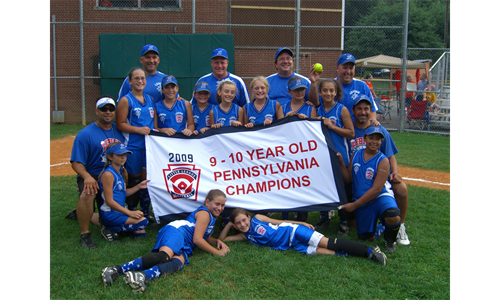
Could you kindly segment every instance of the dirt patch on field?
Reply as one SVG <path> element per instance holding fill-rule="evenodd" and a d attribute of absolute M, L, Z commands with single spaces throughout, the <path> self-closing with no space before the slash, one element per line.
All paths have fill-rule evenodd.
<path fill-rule="evenodd" d="M 71 167 L 70 160 L 71 156 L 71 152 L 75 136 L 69 136 L 59 139 L 51 140 L 50 145 L 51 149 L 50 162 L 50 175 L 55 176 L 76 175 L 76 173 Z"/>
<path fill-rule="evenodd" d="M 422 186 L 437 189 L 450 190 L 450 173 L 417 169 L 401 166 L 399 166 L 399 172 L 404 179 L 405 184 Z M 50 175 L 55 176 L 76 175 L 70 164 L 71 150 L 75 136 L 69 136 L 59 139 L 51 140 Z"/>
<path fill-rule="evenodd" d="M 450 173 L 444 172 L 425 170 L 407 167 L 402 166 L 398 166 L 400 175 L 404 178 L 405 183 L 411 185 L 415 185 L 437 189 L 450 190 Z"/>

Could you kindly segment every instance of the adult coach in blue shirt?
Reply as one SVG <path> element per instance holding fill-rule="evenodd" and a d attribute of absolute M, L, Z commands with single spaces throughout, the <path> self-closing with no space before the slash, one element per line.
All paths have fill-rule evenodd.
<path fill-rule="evenodd" d="M 208 103 L 215 105 L 219 104 L 216 99 L 217 84 L 221 81 L 227 79 L 233 81 L 236 85 L 236 93 L 233 102 L 241 107 L 250 102 L 249 94 L 244 81 L 238 76 L 227 71 L 228 63 L 228 55 L 226 50 L 222 48 L 213 49 L 211 60 L 211 64 L 213 72 L 203 76 L 197 81 L 195 85 L 201 82 L 205 82 L 209 84 L 211 94 L 209 98 Z M 194 92 L 191 101 L 192 106 L 197 102 Z"/>
<path fill-rule="evenodd" d="M 376 112 L 378 108 L 374 102 L 369 88 L 367 84 L 364 81 L 354 78 L 355 70 L 355 60 L 354 56 L 348 53 L 345 53 L 340 56 L 338 60 L 336 69 L 338 76 L 336 79 L 341 83 L 343 92 L 343 96 L 340 103 L 347 107 L 353 118 L 353 110 L 354 102 L 357 97 L 361 95 L 368 95 L 369 99 L 371 103 L 371 111 L 369 115 L 369 119 L 376 120 Z"/>
<path fill-rule="evenodd" d="M 103 169 L 105 160 L 104 152 L 108 144 L 115 142 L 124 142 L 124 138 L 121 132 L 117 130 L 115 123 L 112 122 L 115 117 L 116 106 L 114 100 L 106 94 L 97 98 L 95 112 L 97 117 L 97 121 L 82 129 L 75 138 L 71 154 L 70 162 L 73 169 L 77 174 L 77 183 L 80 196 L 76 206 L 76 212 L 81 232 L 80 242 L 83 248 L 97 248 L 90 236 L 89 227 L 92 218 L 92 223 L 98 225 L 97 215 L 93 217 L 94 213 L 94 198 L 101 197 L 97 178 Z"/>
<path fill-rule="evenodd" d="M 160 61 L 159 52 L 156 46 L 150 44 L 143 46 L 140 58 L 140 63 L 142 64 L 146 77 L 146 86 L 143 91 L 145 93 L 149 95 L 153 98 L 154 103 L 162 101 L 163 97 L 161 89 L 161 82 L 163 78 L 167 75 L 157 70 L 158 65 Z M 129 92 L 131 91 L 131 87 L 128 76 L 124 80 L 120 89 L 118 96 L 118 100 L 125 96 Z"/>
<path fill-rule="evenodd" d="M 275 55 L 275 68 L 277 69 L 277 73 L 271 75 L 266 78 L 270 84 L 268 95 L 270 99 L 278 101 L 282 107 L 292 99 L 290 94 L 288 91 L 288 82 L 291 78 L 296 76 L 304 79 L 306 83 L 305 101 L 309 101 L 309 91 L 311 83 L 308 78 L 293 71 L 294 64 L 293 60 L 294 54 L 292 50 L 286 47 L 283 47 L 278 49 Z"/>

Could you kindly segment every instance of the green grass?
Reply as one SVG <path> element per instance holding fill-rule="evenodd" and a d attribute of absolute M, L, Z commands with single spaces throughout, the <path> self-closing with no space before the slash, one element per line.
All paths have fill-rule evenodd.
<path fill-rule="evenodd" d="M 442 135 L 424 134 L 390 132 L 391 135 L 397 147 L 399 152 L 396 157 L 398 164 L 411 167 L 446 172 L 450 172 L 450 137 L 440 136 Z"/>
<path fill-rule="evenodd" d="M 50 126 L 50 140 L 66 137 L 64 136 L 75 135 L 83 128 L 87 126 L 82 125 L 62 125 L 60 126 Z"/>
<path fill-rule="evenodd" d="M 279 251 L 256 247 L 247 242 L 228 242 L 231 251 L 226 257 L 216 257 L 196 248 L 190 260 L 191 264 L 173 275 L 154 280 L 143 295 L 133 294 L 121 277 L 112 287 L 104 287 L 100 277 L 102 268 L 116 264 L 122 264 L 150 252 L 155 242 L 158 229 L 148 229 L 148 236 L 140 240 L 122 238 L 120 243 L 108 243 L 100 236 L 98 227 L 91 225 L 90 229 L 98 248 L 93 250 L 83 249 L 79 244 L 79 228 L 77 220 L 68 220 L 63 217 L 75 207 L 78 198 L 74 176 L 50 177 L 50 294 L 51 299 L 276 299 L 450 299 L 450 192 L 419 187 L 409 185 L 410 202 L 406 225 L 411 242 L 409 246 L 399 246 L 396 252 L 388 256 L 388 264 L 384 267 L 366 259 L 355 257 L 307 256 L 294 251 Z M 449 139 L 440 136 L 404 133 L 391 133 L 400 152 L 397 156 L 399 164 L 414 167 L 424 166 L 428 169 L 449 170 Z M 339 216 L 332 218 L 332 225 L 320 231 L 328 237 L 335 237 Z M 319 218 L 319 212 L 309 213 L 308 223 L 315 224 Z M 353 227 L 347 239 L 357 241 L 356 231 Z M 380 239 L 367 245 L 378 245 L 384 251 L 384 240 Z M 61 136 L 59 127 L 51 131 L 51 136 Z M 76 132 L 76 128 L 65 128 L 64 132 Z"/>
<path fill-rule="evenodd" d="M 411 241 L 410 246 L 399 246 L 396 252 L 388 256 L 388 264 L 384 267 L 366 259 L 355 257 L 307 256 L 294 251 L 279 251 L 256 247 L 247 242 L 228 242 L 231 252 L 225 257 L 217 257 L 196 249 L 189 265 L 174 275 L 154 280 L 144 295 L 135 296 L 121 278 L 111 287 L 104 287 L 100 278 L 102 267 L 121 264 L 151 252 L 158 229 L 148 229 L 148 236 L 140 241 L 122 237 L 121 243 L 108 243 L 100 235 L 96 226 L 90 225 L 94 240 L 98 247 L 94 250 L 83 249 L 79 244 L 79 229 L 77 220 L 68 220 L 63 217 L 74 207 L 77 200 L 74 176 L 51 177 L 50 238 L 50 290 L 52 299 L 124 299 L 128 298 L 169 299 L 276 299 L 280 298 L 295 299 L 445 299 L 450 297 L 450 192 L 409 186 L 412 201 L 408 211 L 407 231 Z M 328 237 L 334 237 L 338 223 L 338 216 L 332 218 L 332 225 L 321 231 Z M 315 224 L 319 218 L 319 212 L 309 213 L 308 222 Z M 356 230 L 352 229 L 347 239 L 357 241 Z M 384 250 L 384 241 L 380 239 L 368 245 L 378 245 Z"/>

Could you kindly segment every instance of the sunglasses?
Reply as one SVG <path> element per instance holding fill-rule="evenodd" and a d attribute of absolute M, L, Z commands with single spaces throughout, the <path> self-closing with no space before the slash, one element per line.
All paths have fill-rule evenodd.
<path fill-rule="evenodd" d="M 113 106 L 109 106 L 111 107 L 101 107 L 98 109 L 102 112 L 105 112 L 109 110 L 110 112 L 114 112 L 116 108 Z"/>

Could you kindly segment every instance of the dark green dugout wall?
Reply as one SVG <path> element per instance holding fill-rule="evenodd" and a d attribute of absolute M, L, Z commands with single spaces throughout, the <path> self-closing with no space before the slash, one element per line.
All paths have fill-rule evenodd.
<path fill-rule="evenodd" d="M 223 48 L 227 50 L 229 58 L 228 72 L 234 73 L 234 34 L 138 34 L 134 33 L 120 34 L 105 33 L 99 36 L 101 93 L 117 97 L 120 88 L 124 79 L 133 67 L 142 67 L 139 61 L 142 47 L 147 44 L 154 44 L 160 52 L 160 62 L 157 70 L 166 74 L 175 76 L 179 84 L 179 95 L 187 100 L 191 99 L 194 84 L 202 76 L 212 72 L 210 61 L 212 52 L 215 48 Z"/>

